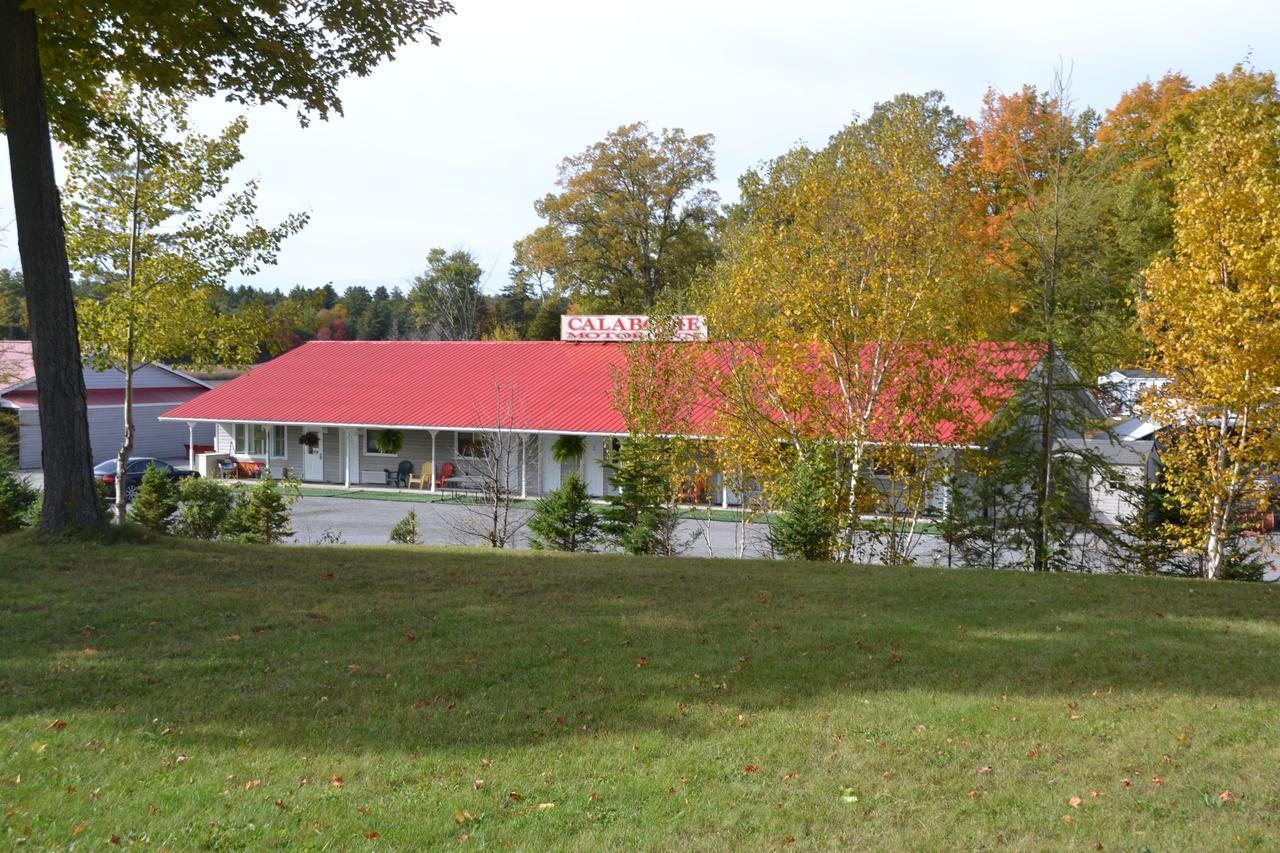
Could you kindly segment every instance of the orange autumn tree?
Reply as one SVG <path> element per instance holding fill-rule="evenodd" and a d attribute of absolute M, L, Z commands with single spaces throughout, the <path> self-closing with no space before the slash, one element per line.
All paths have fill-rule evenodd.
<path fill-rule="evenodd" d="M 1115 191 L 1108 174 L 1108 158 L 1099 154 L 1095 140 L 1096 114 L 1073 108 L 1068 81 L 1060 72 L 1047 92 L 1028 86 L 1008 95 L 989 90 L 979 117 L 969 125 L 967 137 L 954 168 L 955 179 L 965 184 L 976 215 L 985 223 L 979 234 L 984 262 L 975 273 L 1006 308 L 993 314 L 988 333 L 995 338 L 1043 345 L 1047 355 L 1034 377 L 1035 389 L 1016 400 L 1022 418 L 1010 418 L 1026 434 L 1007 437 L 1017 459 L 998 460 L 1013 493 L 1032 496 L 1009 510 L 1009 524 L 1026 547 L 1026 562 L 1034 571 L 1066 568 L 1080 549 L 1079 538 L 1094 529 L 1077 496 L 1090 477 L 1105 476 L 1106 461 L 1080 441 L 1098 413 L 1088 398 L 1094 377 L 1129 360 L 1136 351 L 1131 291 L 1113 276 L 1101 247 L 1114 207 Z"/>

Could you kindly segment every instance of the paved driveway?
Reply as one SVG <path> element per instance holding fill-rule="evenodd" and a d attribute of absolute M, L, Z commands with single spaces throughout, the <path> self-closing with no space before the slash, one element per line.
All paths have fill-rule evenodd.
<path fill-rule="evenodd" d="M 481 535 L 490 525 L 489 520 L 482 515 L 483 507 L 450 502 L 411 502 L 306 496 L 293 505 L 292 524 L 295 533 L 294 542 L 300 544 L 316 544 L 338 536 L 346 544 L 388 544 L 391 528 L 412 509 L 416 511 L 425 543 L 434 545 L 487 544 Z M 740 526 L 727 522 L 702 523 L 686 521 L 681 524 L 680 535 L 691 543 L 686 552 L 689 556 L 737 557 L 741 531 Z M 768 555 L 764 525 L 747 525 L 748 556 Z M 523 523 L 531 513 L 525 509 L 512 509 L 512 518 Z M 516 535 L 520 547 L 527 547 L 528 537 L 524 530 Z"/>

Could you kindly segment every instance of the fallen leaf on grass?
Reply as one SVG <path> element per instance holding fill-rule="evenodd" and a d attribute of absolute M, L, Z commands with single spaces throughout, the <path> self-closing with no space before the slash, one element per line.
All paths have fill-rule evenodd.
<path fill-rule="evenodd" d="M 1153 775 L 1151 781 L 1153 785 L 1161 786 L 1164 784 L 1164 780 L 1161 776 L 1157 775 Z"/>
<path fill-rule="evenodd" d="M 744 766 L 743 771 L 745 773 L 757 773 L 759 769 L 757 766 L 750 764 Z"/>
<path fill-rule="evenodd" d="M 1237 797 L 1229 790 L 1224 790 L 1219 795 L 1219 800 L 1223 802 L 1233 802 L 1237 801 Z"/>
<path fill-rule="evenodd" d="M 483 788 L 485 783 L 483 779 L 476 779 L 473 783 L 473 787 L 475 790 L 479 790 Z"/>
<path fill-rule="evenodd" d="M 326 572 L 320 575 L 322 580 L 332 580 L 335 578 L 335 574 L 332 572 Z"/>
<path fill-rule="evenodd" d="M 979 768 L 978 773 L 984 775 L 989 774 L 993 772 L 993 768 L 989 765 Z"/>
<path fill-rule="evenodd" d="M 1068 799 L 1068 804 L 1071 808 L 1078 809 L 1083 801 L 1081 797 L 1077 796 L 1073 796 Z"/>
<path fill-rule="evenodd" d="M 64 720 L 60 719 L 56 719 L 47 726 L 48 729 L 61 730 L 65 728 L 67 724 Z"/>
<path fill-rule="evenodd" d="M 344 778 L 336 774 L 331 777 L 331 786 L 337 788 L 342 787 L 344 783 Z"/>
<path fill-rule="evenodd" d="M 638 668 L 642 668 L 648 665 L 649 662 L 646 657 L 641 657 L 636 660 L 635 666 Z"/>
<path fill-rule="evenodd" d="M 363 837 L 367 840 L 374 840 L 380 837 L 380 834 L 376 831 L 372 830 L 365 832 Z"/>
<path fill-rule="evenodd" d="M 98 650 L 95 648 L 86 648 L 82 651 L 84 655 L 89 656 L 98 654 Z"/>
<path fill-rule="evenodd" d="M 235 642 L 235 641 L 239 641 L 243 638 L 238 634 L 234 634 L 224 637 L 224 640 Z"/>
<path fill-rule="evenodd" d="M 540 810 L 554 808 L 556 804 L 553 802 L 545 802 L 537 804 L 536 808 Z"/>
<path fill-rule="evenodd" d="M 81 822 L 74 827 L 73 834 L 80 834 L 84 832 L 87 828 L 87 823 Z"/>
<path fill-rule="evenodd" d="M 243 790 L 247 791 L 251 790 L 256 787 L 260 786 L 262 783 L 262 779 L 253 779 L 248 781 L 242 786 Z"/>

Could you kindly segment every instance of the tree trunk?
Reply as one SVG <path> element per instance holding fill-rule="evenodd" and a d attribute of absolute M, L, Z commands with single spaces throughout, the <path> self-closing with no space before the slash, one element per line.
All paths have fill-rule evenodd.
<path fill-rule="evenodd" d="M 126 518 L 127 506 L 130 498 L 127 486 L 127 467 L 134 448 L 135 440 L 135 430 L 133 412 L 133 394 L 134 370 L 131 359 L 125 367 L 124 412 L 124 430 L 122 443 L 118 451 L 116 462 L 115 501 L 117 524 L 123 524 Z"/>
<path fill-rule="evenodd" d="M 9 151 L 15 217 L 32 341 L 41 432 L 44 497 L 40 528 L 47 533 L 101 522 L 93 474 L 84 381 L 74 302 L 40 68 L 35 13 L 22 9 L 22 0 L 0 0 L 0 105 L 3 109 Z"/>
<path fill-rule="evenodd" d="M 1054 368 L 1056 356 L 1053 341 L 1051 337 L 1047 345 L 1044 372 L 1040 444 L 1038 448 L 1039 466 L 1037 477 L 1037 506 L 1033 545 L 1033 571 L 1046 571 L 1050 568 L 1049 559 L 1052 518 L 1051 500 L 1053 485 L 1053 459 L 1055 424 Z"/>

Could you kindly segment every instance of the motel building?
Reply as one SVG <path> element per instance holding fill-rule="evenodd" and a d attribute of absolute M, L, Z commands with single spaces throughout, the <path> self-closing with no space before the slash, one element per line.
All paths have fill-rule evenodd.
<path fill-rule="evenodd" d="M 561 341 L 311 341 L 164 413 L 160 420 L 185 423 L 190 430 L 213 426 L 214 449 L 190 460 L 203 476 L 218 476 L 218 463 L 231 460 L 274 476 L 348 487 L 397 485 L 427 491 L 476 492 L 487 482 L 523 497 L 537 497 L 558 488 L 571 472 L 580 475 L 592 497 L 602 498 L 614 491 L 604 461 L 628 429 L 614 405 L 617 372 L 624 367 L 628 342 L 645 337 L 645 317 L 611 316 L 563 316 Z M 561 436 L 580 436 L 585 446 L 581 458 L 561 463 L 555 460 L 552 447 Z M 707 334 L 700 317 L 681 318 L 676 340 L 705 340 Z M 730 506 L 739 501 L 715 478 L 707 486 L 705 502 Z M 1038 369 L 1035 358 L 1023 358 L 1015 375 L 1004 376 L 1009 392 Z M 387 454 L 379 433 L 398 432 L 400 450 Z M 413 477 L 402 483 L 388 476 L 404 469 Z M 484 451 L 500 444 L 505 452 Z"/>

